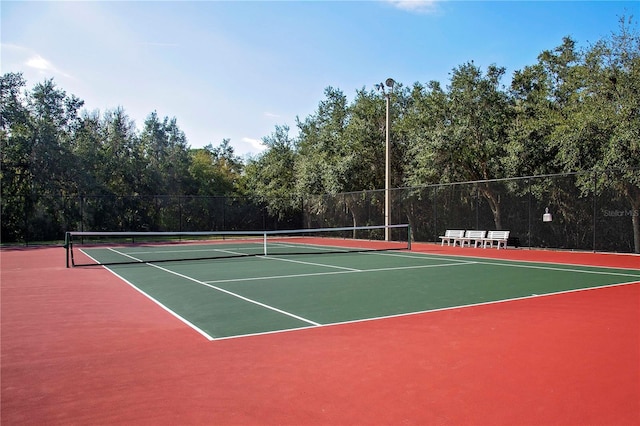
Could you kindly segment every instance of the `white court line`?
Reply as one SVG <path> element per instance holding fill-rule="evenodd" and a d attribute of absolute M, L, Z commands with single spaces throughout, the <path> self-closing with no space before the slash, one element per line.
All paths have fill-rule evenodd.
<path fill-rule="evenodd" d="M 478 256 L 458 256 L 446 254 L 430 253 L 416 251 L 411 253 L 415 256 L 408 257 L 425 257 L 429 258 L 453 260 L 461 258 L 470 259 L 476 259 L 476 263 L 490 265 L 529 268 L 547 268 L 553 270 L 563 270 L 573 272 L 589 272 L 596 273 L 617 275 L 618 273 L 595 271 L 587 271 L 583 269 L 556 268 L 555 266 L 540 266 L 534 265 L 542 263 L 548 265 L 565 266 L 569 266 L 577 268 L 609 269 L 633 271 L 637 271 L 637 274 L 629 274 L 630 277 L 640 277 L 640 269 L 630 268 L 623 268 L 612 266 L 588 265 L 584 265 L 577 263 L 566 263 L 550 262 L 530 260 L 504 259 L 498 259 L 505 263 L 495 262 L 488 262 L 486 257 Z M 377 254 L 383 256 L 392 256 L 392 254 L 380 252 L 367 254 Z M 628 254 L 631 256 L 635 256 L 635 254 Z M 524 263 L 533 265 L 522 265 Z M 621 274 L 623 277 L 628 275 Z"/>
<path fill-rule="evenodd" d="M 201 249 L 191 249 L 169 250 L 155 250 L 137 251 L 133 251 L 129 253 L 133 255 L 148 254 L 159 254 L 182 253 L 188 253 L 211 252 L 227 252 L 229 251 L 224 249 L 218 248 L 205 248 Z M 257 246 L 252 247 L 236 247 L 235 250 L 255 250 Z"/>
<path fill-rule="evenodd" d="M 295 316 L 294 317 L 311 324 L 311 326 L 214 338 L 174 312 L 155 299 L 138 288 L 116 273 L 107 268 L 111 272 L 120 278 L 168 312 L 211 341 L 224 340 L 252 336 L 280 333 L 312 328 L 347 324 L 442 311 L 495 304 L 567 293 L 571 293 L 632 284 L 637 284 L 640 279 L 640 275 L 580 269 L 560 268 L 551 266 L 525 265 L 521 263 L 536 263 L 506 259 L 504 263 L 482 261 L 485 258 L 472 257 L 473 261 L 464 261 L 453 256 L 422 253 L 405 254 L 376 252 L 367 252 L 360 254 L 391 256 L 414 258 L 443 258 L 458 263 L 452 264 L 426 265 L 409 267 L 387 268 L 382 268 L 371 270 L 349 270 L 310 274 L 301 274 L 297 276 L 323 275 L 403 269 L 435 267 L 444 266 L 455 266 L 467 264 L 485 264 L 489 265 L 552 270 L 606 275 L 625 276 L 637 278 L 637 280 L 621 283 L 576 289 L 557 292 L 533 295 L 501 300 L 412 312 L 333 323 L 321 324 Z M 287 315 L 294 315 L 260 303 L 228 291 L 194 279 L 150 263 L 146 264 L 206 286 Z M 296 277 L 296 274 L 291 276 L 269 277 L 262 277 L 230 280 L 210 281 L 213 282 L 225 282 Z M 557 264 L 582 268 L 622 269 L 626 268 L 613 268 L 585 265 L 575 265 Z M 138 261 L 142 261 L 126 254 L 113 250 L 117 253 Z M 278 258 L 259 256 L 263 259 L 282 260 Z M 320 266 L 332 267 L 329 265 L 316 264 Z"/>
<path fill-rule="evenodd" d="M 371 251 L 367 252 L 360 252 L 359 254 L 372 256 L 373 255 L 381 256 L 398 257 L 413 259 L 431 259 L 434 257 L 426 253 L 416 252 L 407 252 L 375 251 Z M 447 257 L 446 260 L 456 262 L 469 263 L 467 262 L 476 263 L 480 263 L 477 261 L 469 261 L 470 257 Z"/>
<path fill-rule="evenodd" d="M 617 276 L 634 277 L 640 278 L 640 271 L 638 274 L 603 271 L 597 271 L 585 269 L 581 269 L 565 268 L 553 266 L 544 266 L 528 264 L 518 264 L 519 262 L 524 263 L 536 263 L 529 261 L 521 261 L 508 259 L 504 259 L 505 263 L 493 262 L 486 261 L 479 257 L 468 257 L 477 260 L 471 261 L 463 260 L 454 256 L 432 254 L 417 252 L 410 254 L 405 254 L 375 251 L 370 252 L 364 252 L 358 253 L 364 255 L 373 255 L 399 257 L 416 259 L 423 258 L 445 258 L 450 261 L 465 263 L 472 263 L 486 265 L 538 269 L 567 272 L 575 272 L 591 274 L 596 274 Z M 585 265 L 565 265 L 578 268 L 582 267 L 587 268 L 612 269 L 627 269 L 625 268 L 615 268 Z M 565 264 L 556 264 L 559 266 Z"/>
<path fill-rule="evenodd" d="M 129 254 L 132 255 L 157 254 L 185 253 L 215 252 L 220 252 L 241 255 L 248 255 L 240 251 L 231 251 L 227 249 L 219 248 L 207 247 L 209 248 L 195 249 L 164 250 L 144 250 L 130 251 Z M 258 246 L 256 244 L 255 246 L 239 247 L 234 248 L 234 250 L 244 250 L 248 252 L 255 251 Z M 126 255 L 125 253 L 115 251 L 119 254 Z M 109 250 L 113 250 L 113 248 L 108 248 Z M 262 249 L 261 245 L 259 248 Z"/>
<path fill-rule="evenodd" d="M 640 274 L 602 271 L 596 271 L 585 269 L 562 268 L 554 266 L 526 265 L 521 263 L 539 263 L 534 261 L 504 259 L 504 263 L 492 262 L 483 260 L 487 258 L 477 257 L 470 257 L 477 260 L 474 263 L 487 265 L 548 270 L 556 271 L 619 276 L 640 277 Z M 457 262 L 465 262 L 467 261 L 455 259 L 455 256 L 417 252 L 412 252 L 412 254 L 404 254 L 372 251 L 358 253 L 365 255 L 373 255 L 390 256 L 412 258 L 447 258 L 447 260 Z M 611 269 L 627 269 L 625 268 L 614 268 L 603 266 L 579 265 L 558 263 L 552 265 L 590 268 Z M 244 253 L 220 249 L 214 249 L 214 250 L 231 254 L 240 255 L 244 255 Z M 271 259 L 299 263 L 305 263 L 305 262 L 273 257 L 263 257 Z M 119 251 L 109 248 L 111 250 L 119 254 L 141 262 L 142 261 Z M 339 269 L 343 267 L 321 264 L 317 264 L 309 262 L 309 265 L 332 267 Z M 135 254 L 141 254 L 147 252 L 136 252 Z M 286 246 L 286 244 L 280 243 L 277 245 Z M 343 268 L 349 270 L 353 268 Z M 349 254 L 349 251 L 344 252 Z"/>
<path fill-rule="evenodd" d="M 161 302 L 139 288 L 125 278 L 106 266 L 102 267 L 123 281 L 132 288 L 146 297 L 168 313 L 176 318 L 180 321 L 200 334 L 210 341 L 215 340 L 212 336 L 185 318 L 175 312 L 166 306 Z M 99 263 L 97 260 L 83 250 L 81 249 L 82 253 L 97 263 Z M 116 252 L 115 252 L 119 254 L 123 253 Z"/>
<path fill-rule="evenodd" d="M 217 339 L 191 322 L 168 307 L 161 302 L 142 290 L 119 274 L 108 268 L 104 268 L 122 280 L 137 291 L 152 301 L 164 310 L 206 338 L 210 341 Z"/>
<path fill-rule="evenodd" d="M 615 276 L 635 277 L 640 279 L 640 273 L 638 274 L 621 273 L 617 272 L 597 271 L 580 269 L 562 268 L 542 266 L 532 265 L 521 265 L 507 264 L 491 262 L 477 262 L 483 264 L 496 266 L 519 267 L 524 268 L 539 269 L 556 271 L 569 272 L 574 272 L 592 274 L 610 275 Z M 595 268 L 599 268 L 597 267 L 585 265 L 586 267 Z"/>
<path fill-rule="evenodd" d="M 295 263 L 313 266 L 318 266 L 323 267 L 343 270 L 353 272 L 361 272 L 361 270 L 357 269 L 332 265 L 323 264 L 311 262 L 301 261 L 291 259 L 281 258 L 270 256 L 258 256 L 263 259 L 264 259 Z"/>
<path fill-rule="evenodd" d="M 108 248 L 108 250 L 113 252 L 119 255 L 124 256 L 138 262 L 143 262 L 142 260 L 130 255 L 119 251 L 113 248 Z"/>
<path fill-rule="evenodd" d="M 277 279 L 297 278 L 315 276 L 346 274 L 356 273 L 379 272 L 399 270 L 418 269 L 453 266 L 458 266 L 477 263 L 476 262 L 469 261 L 462 263 L 427 265 L 419 265 L 400 267 L 379 268 L 375 269 L 359 270 L 356 269 L 336 271 L 311 273 L 286 275 L 253 277 L 215 280 L 209 280 L 203 282 L 207 283 L 227 283 L 232 282 L 253 281 Z"/>
<path fill-rule="evenodd" d="M 416 252 L 412 255 L 404 254 L 398 254 L 383 252 L 367 252 L 362 254 L 370 255 L 393 256 L 413 258 L 443 258 L 450 261 L 457 261 L 464 262 L 461 258 L 475 259 L 473 263 L 484 265 L 501 266 L 520 268 L 540 269 L 567 272 L 575 272 L 591 274 L 595 274 L 619 276 L 632 277 L 640 278 L 640 270 L 637 274 L 631 273 L 627 273 L 603 271 L 597 271 L 586 269 L 577 269 L 552 266 L 546 266 L 536 265 L 533 263 L 549 263 L 547 262 L 539 262 L 522 260 L 502 259 L 505 263 L 485 261 L 485 258 L 474 256 L 461 256 L 459 257 L 447 255 Z M 635 269 L 600 266 L 573 264 L 551 263 L 549 265 L 565 266 L 569 266 L 577 268 L 606 269 L 624 270 L 635 271 Z"/>
<path fill-rule="evenodd" d="M 283 310 L 274 307 L 257 301 L 240 295 L 224 289 L 193 278 L 183 274 L 181 274 L 151 263 L 146 263 L 148 265 L 196 283 L 219 291 L 248 302 L 282 314 L 319 327 L 321 324 Z"/>
<path fill-rule="evenodd" d="M 151 263 L 144 263 L 147 265 L 191 281 L 204 286 L 214 289 L 218 291 L 232 296 L 267 309 L 275 311 L 282 314 L 299 320 L 318 327 L 321 324 L 283 310 L 274 307 L 257 301 L 240 295 L 224 289 L 196 279 L 188 276 Z M 121 253 L 114 249 L 110 249 L 113 251 L 135 260 L 140 261 L 134 257 L 123 253 Z"/>
<path fill-rule="evenodd" d="M 324 324 L 318 327 L 328 327 L 361 323 L 365 322 L 412 316 L 431 313 L 470 308 L 518 301 L 523 300 L 573 293 L 581 292 L 628 285 L 640 284 L 639 280 L 601 286 L 591 287 L 541 294 L 537 294 L 507 299 L 447 307 L 418 311 L 375 317 Z M 295 328 L 245 334 L 221 337 L 212 339 L 214 341 L 235 339 L 253 336 L 276 334 L 290 332 L 307 329 L 313 327 L 305 327 L 296 329 Z"/>

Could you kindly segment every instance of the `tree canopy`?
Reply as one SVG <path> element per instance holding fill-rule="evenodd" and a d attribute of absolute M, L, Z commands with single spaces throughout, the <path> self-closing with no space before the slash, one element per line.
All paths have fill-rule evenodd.
<path fill-rule="evenodd" d="M 160 117 L 156 111 L 150 113 L 139 131 L 122 107 L 102 112 L 83 110 L 83 101 L 59 88 L 52 79 L 37 84 L 28 90 L 22 74 L 8 73 L 0 77 L 1 93 L 0 136 L 3 221 L 2 239 L 18 238 L 19 224 L 28 209 L 49 222 L 64 209 L 59 200 L 61 195 L 111 195 L 246 196 L 266 206 L 270 214 L 283 217 L 301 208 L 302 199 L 311 194 L 332 194 L 384 188 L 385 97 L 374 90 L 358 89 L 351 102 L 340 88 L 328 87 L 314 114 L 297 119 L 298 136 L 291 138 L 289 126 L 277 126 L 271 135 L 263 137 L 264 152 L 246 159 L 236 156 L 229 139 L 194 150 L 175 117 Z M 448 82 L 415 83 L 410 87 L 398 83 L 391 97 L 392 187 L 468 181 L 479 182 L 510 177 L 595 170 L 602 171 L 596 180 L 582 174 L 575 183 L 582 192 L 616 191 L 631 208 L 636 251 L 640 250 L 640 102 L 640 36 L 632 18 L 621 18 L 618 31 L 580 50 L 572 37 L 565 37 L 557 47 L 541 52 L 537 62 L 507 75 L 504 67 L 494 64 L 483 69 L 471 60 L 452 69 Z M 497 230 L 503 226 L 501 198 L 490 185 L 478 183 L 477 190 L 490 207 Z"/>

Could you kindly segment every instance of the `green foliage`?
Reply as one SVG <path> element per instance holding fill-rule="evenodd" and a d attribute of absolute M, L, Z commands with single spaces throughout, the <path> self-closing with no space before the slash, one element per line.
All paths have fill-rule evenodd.
<path fill-rule="evenodd" d="M 242 181 L 242 161 L 234 155 L 228 140 L 215 149 L 210 147 L 204 150 L 215 177 L 204 167 L 200 151 L 190 151 L 185 135 L 179 127 L 175 118 L 160 119 L 155 111 L 145 120 L 143 131 L 138 132 L 134 123 L 121 108 L 104 112 L 80 112 L 82 101 L 58 88 L 52 80 L 37 84 L 29 91 L 23 91 L 26 83 L 20 73 L 1 76 L 2 113 L 0 119 L 2 214 L 2 239 L 6 241 L 60 238 L 65 229 L 80 227 L 68 218 L 75 217 L 90 229 L 131 230 L 132 224 L 143 229 L 160 227 L 167 209 L 158 202 L 150 203 L 143 198 L 158 194 L 176 196 L 211 194 L 235 194 Z"/>
<path fill-rule="evenodd" d="M 28 215 L 36 216 L 54 233 L 69 225 L 61 213 L 70 208 L 56 201 L 59 195 L 170 196 L 248 196 L 267 208 L 268 213 L 281 219 L 300 211 L 303 201 L 320 200 L 312 207 L 317 214 L 323 211 L 322 199 L 309 194 L 335 194 L 383 188 L 385 171 L 386 96 L 375 91 L 358 90 L 351 102 L 339 88 L 327 87 L 315 113 L 297 121 L 298 137 L 290 138 L 288 126 L 276 126 L 274 133 L 262 139 L 267 150 L 243 164 L 226 138 L 219 146 L 191 149 L 175 118 L 162 118 L 152 111 L 140 132 L 122 108 L 104 112 L 79 112 L 84 103 L 47 80 L 26 91 L 23 75 L 10 73 L 0 77 L 1 99 L 0 130 L 3 239 L 37 231 L 25 229 Z M 572 38 L 566 36 L 558 47 L 541 52 L 536 63 L 514 72 L 508 88 L 502 85 L 506 69 L 494 64 L 483 70 L 470 61 L 454 68 L 447 86 L 435 81 L 406 88 L 398 82 L 390 95 L 392 187 L 467 181 L 476 182 L 464 202 L 478 203 L 478 194 L 490 206 L 496 228 L 502 225 L 501 187 L 485 182 L 506 177 L 569 173 L 576 176 L 570 185 L 555 188 L 542 178 L 529 186 L 508 185 L 510 193 L 528 192 L 535 198 L 566 199 L 573 185 L 586 197 L 607 191 L 615 193 L 636 212 L 640 210 L 640 36 L 633 20 L 621 18 L 619 31 L 581 50 Z M 123 202 L 124 216 L 150 227 L 162 220 L 159 207 Z M 351 214 L 355 225 L 359 197 L 343 196 L 344 211 Z M 114 208 L 93 198 L 90 206 L 96 214 L 106 214 Z M 632 214 L 636 251 L 640 250 L 640 218 Z M 417 211 L 423 197 L 412 197 L 406 211 Z M 129 220 L 111 221 L 109 227 L 127 227 Z"/>
<path fill-rule="evenodd" d="M 294 142 L 289 136 L 289 128 L 285 126 L 276 126 L 276 130 L 270 136 L 263 138 L 263 142 L 269 149 L 256 158 L 249 161 L 245 169 L 246 189 L 258 201 L 266 205 L 270 214 L 282 219 L 291 212 L 300 208 L 300 200 L 295 191 L 295 184 L 294 171 L 296 156 Z"/>

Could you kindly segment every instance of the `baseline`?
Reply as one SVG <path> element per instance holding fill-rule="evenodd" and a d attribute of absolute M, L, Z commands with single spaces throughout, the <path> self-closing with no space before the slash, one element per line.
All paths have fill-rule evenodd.
<path fill-rule="evenodd" d="M 640 285 L 639 281 L 626 282 L 599 286 L 568 290 L 542 294 L 536 294 L 514 298 L 468 304 L 411 312 L 383 316 L 331 323 L 324 324 L 312 328 L 322 328 L 362 323 L 366 322 L 421 315 L 439 312 L 493 305 L 514 302 L 531 299 L 582 292 L 629 285 Z M 217 338 L 212 338 L 211 341 L 218 341 L 236 339 L 255 336 L 278 334 L 311 328 L 310 327 L 295 329 L 285 329 L 221 337 Z"/>
<path fill-rule="evenodd" d="M 494 261 L 487 261 L 486 258 L 475 256 L 460 256 L 418 252 L 413 252 L 412 255 L 404 255 L 388 253 L 366 253 L 370 255 L 393 256 L 398 256 L 416 258 L 420 257 L 446 259 L 452 261 L 456 261 L 465 262 L 461 259 L 475 259 L 473 263 L 485 265 L 537 269 L 556 271 L 572 272 L 630 277 L 634 277 L 640 279 L 640 270 L 633 269 L 602 266 L 583 265 L 577 264 L 550 263 L 535 261 L 506 259 L 502 259 L 498 262 Z M 615 272 L 620 270 L 631 271 L 638 271 L 637 273 Z"/>

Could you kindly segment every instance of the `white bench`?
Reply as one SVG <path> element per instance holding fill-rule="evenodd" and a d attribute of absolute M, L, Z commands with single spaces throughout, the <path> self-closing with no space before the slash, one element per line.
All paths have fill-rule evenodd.
<path fill-rule="evenodd" d="M 497 249 L 500 249 L 501 244 L 506 250 L 510 231 L 489 231 L 486 236 L 482 240 L 483 248 L 486 248 L 488 243 L 491 249 L 492 248 L 495 241 L 497 244 Z"/>
<path fill-rule="evenodd" d="M 443 236 L 439 236 L 439 237 L 442 241 L 441 246 L 443 246 L 445 241 L 446 241 L 448 246 L 450 246 L 452 242 L 455 247 L 455 245 L 456 240 L 457 240 L 463 237 L 464 237 L 465 231 L 463 230 L 446 230 L 445 235 Z"/>
<path fill-rule="evenodd" d="M 464 237 L 458 238 L 457 241 L 459 241 L 461 247 L 464 247 L 465 244 L 468 244 L 470 248 L 472 242 L 474 243 L 474 247 L 477 248 L 482 242 L 486 235 L 486 231 L 468 230 L 465 233 Z M 455 246 L 455 240 L 454 243 Z"/>

